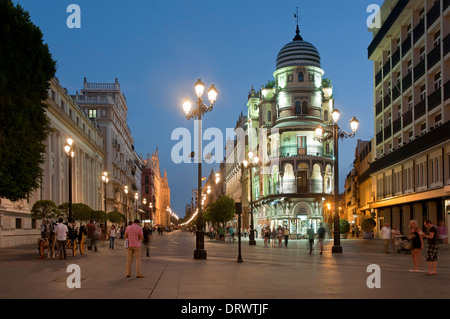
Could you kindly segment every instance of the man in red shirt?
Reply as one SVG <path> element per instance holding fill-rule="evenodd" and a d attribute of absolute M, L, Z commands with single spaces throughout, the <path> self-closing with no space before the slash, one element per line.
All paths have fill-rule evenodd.
<path fill-rule="evenodd" d="M 135 219 L 133 224 L 127 227 L 125 233 L 125 237 L 128 241 L 128 246 L 127 248 L 128 252 L 127 256 L 126 275 L 127 277 L 131 277 L 131 266 L 134 254 L 136 257 L 136 270 L 137 278 L 142 278 L 146 277 L 141 273 L 141 241 L 144 238 L 143 233 L 143 229 L 139 225 L 139 219 Z"/>

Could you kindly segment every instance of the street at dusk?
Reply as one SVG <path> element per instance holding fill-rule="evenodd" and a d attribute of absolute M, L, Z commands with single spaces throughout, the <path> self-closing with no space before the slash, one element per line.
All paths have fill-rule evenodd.
<path fill-rule="evenodd" d="M 450 296 L 450 257 L 448 247 L 450 217 L 450 0 L 419 0 L 277 1 L 256 0 L 234 1 L 122 1 L 0 0 L 0 300 L 50 301 L 113 300 L 108 306 L 120 307 L 119 300 L 146 302 L 155 310 L 170 317 L 249 317 L 272 318 L 276 315 L 306 315 L 305 306 L 340 315 L 367 315 L 370 301 L 445 300 Z M 363 311 L 353 313 L 350 305 L 342 300 L 360 302 Z"/>

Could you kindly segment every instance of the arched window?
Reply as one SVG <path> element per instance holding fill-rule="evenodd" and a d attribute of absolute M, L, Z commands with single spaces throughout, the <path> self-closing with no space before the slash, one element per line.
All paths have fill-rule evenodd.
<path fill-rule="evenodd" d="M 305 101 L 304 100 L 302 107 L 302 114 L 308 114 L 307 102 Z"/>
<path fill-rule="evenodd" d="M 267 121 L 270 122 L 272 121 L 271 116 L 271 111 L 268 111 L 267 116 Z"/>
<path fill-rule="evenodd" d="M 328 121 L 328 112 L 326 109 L 324 112 L 324 121 Z"/>
<path fill-rule="evenodd" d="M 301 114 L 301 109 L 300 102 L 297 101 L 295 104 L 295 114 Z"/>
<path fill-rule="evenodd" d="M 298 75 L 298 82 L 303 82 L 304 81 L 304 77 L 303 72 L 299 72 Z"/>

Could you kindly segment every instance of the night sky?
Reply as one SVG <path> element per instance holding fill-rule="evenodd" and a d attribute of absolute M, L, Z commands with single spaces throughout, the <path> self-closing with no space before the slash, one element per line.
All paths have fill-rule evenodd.
<path fill-rule="evenodd" d="M 352 165 L 357 139 L 368 140 L 373 137 L 373 79 L 372 62 L 367 59 L 367 48 L 372 38 L 365 22 L 371 13 L 366 10 L 370 4 L 383 4 L 381 0 L 264 1 L 244 0 L 215 1 L 211 0 L 168 1 L 70 0 L 22 0 L 13 2 L 22 5 L 30 14 L 32 20 L 42 31 L 58 67 L 57 75 L 62 85 L 72 94 L 81 89 L 84 77 L 90 82 L 112 83 L 118 78 L 129 108 L 127 121 L 134 139 L 136 152 L 144 157 L 159 148 L 161 173 L 166 169 L 171 190 L 171 209 L 181 217 L 197 183 L 197 164 L 175 164 L 171 159 L 171 149 L 178 142 L 171 140 L 172 131 L 181 126 L 193 131 L 193 121 L 187 121 L 181 106 L 186 97 L 195 98 L 193 84 L 201 77 L 207 89 L 213 83 L 219 92 L 213 112 L 206 114 L 203 128 L 216 127 L 221 129 L 234 128 L 241 110 L 246 115 L 247 96 L 253 84 L 256 90 L 273 78 L 276 57 L 280 49 L 295 36 L 296 21 L 294 15 L 297 6 L 300 19 L 300 32 L 304 40 L 313 44 L 321 55 L 321 64 L 327 78 L 332 79 L 336 107 L 341 111 L 340 127 L 349 132 L 349 120 L 355 115 L 361 124 L 356 138 L 345 140 L 339 144 L 340 155 L 340 183 L 342 192 L 345 178 Z M 70 14 L 65 11 L 71 3 L 81 7 L 81 29 L 69 29 L 65 22 Z M 203 176 L 207 176 L 216 165 L 204 165 Z"/>

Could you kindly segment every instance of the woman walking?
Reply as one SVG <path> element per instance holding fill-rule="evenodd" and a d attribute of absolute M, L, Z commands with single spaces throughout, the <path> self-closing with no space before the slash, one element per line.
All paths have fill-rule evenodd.
<path fill-rule="evenodd" d="M 112 225 L 110 231 L 109 237 L 110 243 L 109 247 L 110 249 L 114 249 L 114 243 L 116 236 L 116 230 L 115 225 Z"/>
<path fill-rule="evenodd" d="M 264 234 L 264 246 L 266 246 L 267 248 L 268 244 L 270 237 L 271 234 L 270 229 L 269 227 L 266 227 Z"/>
<path fill-rule="evenodd" d="M 418 224 L 416 220 L 411 220 L 409 226 L 410 235 L 409 237 L 411 241 L 412 260 L 413 260 L 414 269 L 410 270 L 412 272 L 419 272 L 419 263 L 422 247 L 423 249 L 423 239 L 421 235 L 420 234 L 420 229 L 418 228 Z"/>
<path fill-rule="evenodd" d="M 284 236 L 284 232 L 281 226 L 279 226 L 277 230 L 278 247 L 282 247 L 282 240 Z"/>

